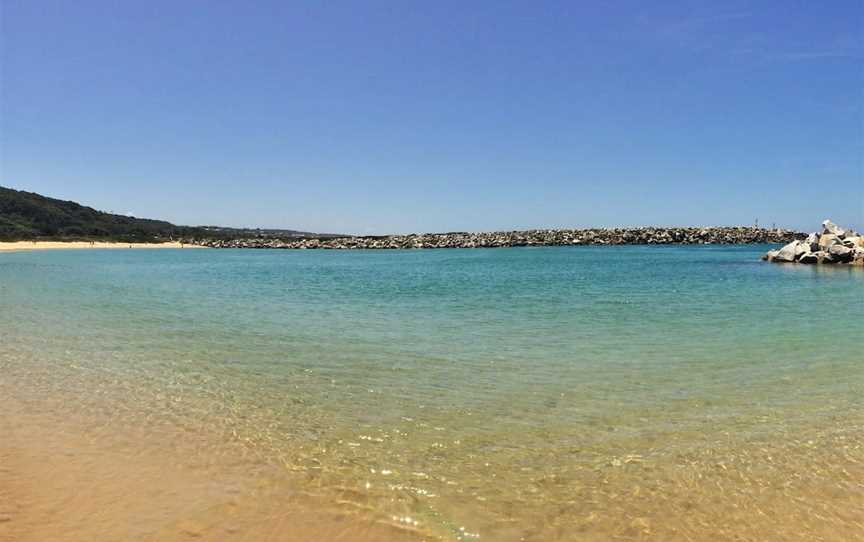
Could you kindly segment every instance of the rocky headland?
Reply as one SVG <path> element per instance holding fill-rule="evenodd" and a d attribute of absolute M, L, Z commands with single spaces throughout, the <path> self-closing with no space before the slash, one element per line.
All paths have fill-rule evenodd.
<path fill-rule="evenodd" d="M 804 239 L 797 239 L 790 242 L 778 250 L 772 250 L 763 255 L 763 260 L 780 263 L 827 264 L 847 264 L 864 266 L 864 236 L 850 229 L 845 229 L 828 220 L 822 222 L 822 231 L 812 233 Z"/>
<path fill-rule="evenodd" d="M 638 228 L 593 229 L 558 229 L 473 233 L 462 232 L 375 236 L 364 236 L 292 239 L 265 237 L 230 239 L 202 238 L 186 239 L 187 243 L 216 248 L 307 249 L 423 249 L 442 248 L 490 248 L 532 246 L 622 245 L 716 244 L 784 243 L 804 238 L 807 234 L 785 229 L 769 229 L 753 227 L 642 227 Z"/>

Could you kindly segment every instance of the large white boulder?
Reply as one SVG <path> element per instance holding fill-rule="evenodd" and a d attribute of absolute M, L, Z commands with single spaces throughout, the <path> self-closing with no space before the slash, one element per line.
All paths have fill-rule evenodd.
<path fill-rule="evenodd" d="M 800 245 L 804 244 L 800 241 L 796 240 L 786 245 L 780 249 L 774 257 L 772 261 L 785 262 L 794 262 L 797 256 L 800 256 L 805 250 L 803 252 L 799 252 Z"/>
<path fill-rule="evenodd" d="M 832 245 L 837 243 L 841 240 L 839 238 L 836 234 L 830 233 L 824 233 L 819 237 L 818 248 L 827 251 Z"/>
<path fill-rule="evenodd" d="M 841 237 L 845 236 L 846 230 L 838 226 L 829 220 L 826 219 L 822 224 L 823 229 L 823 233 L 836 235 L 837 237 Z"/>

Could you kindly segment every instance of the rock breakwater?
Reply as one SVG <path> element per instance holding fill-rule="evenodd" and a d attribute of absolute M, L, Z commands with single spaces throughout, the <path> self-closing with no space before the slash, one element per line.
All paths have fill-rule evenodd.
<path fill-rule="evenodd" d="M 210 239 L 187 239 L 187 243 L 216 248 L 325 249 L 415 249 L 450 248 L 490 248 L 532 246 L 619 245 L 722 244 L 783 243 L 804 238 L 805 234 L 785 229 L 768 229 L 752 227 L 693 227 L 671 228 L 644 227 L 639 228 L 591 229 L 556 229 L 475 233 L 460 232 L 402 235 L 288 239 L 268 238 Z"/>
<path fill-rule="evenodd" d="M 829 220 L 825 220 L 822 224 L 822 231 L 812 233 L 804 239 L 797 239 L 790 242 L 778 250 L 772 250 L 763 255 L 763 260 L 780 263 L 829 264 L 847 264 L 864 266 L 864 236 L 852 230 L 840 227 Z"/>

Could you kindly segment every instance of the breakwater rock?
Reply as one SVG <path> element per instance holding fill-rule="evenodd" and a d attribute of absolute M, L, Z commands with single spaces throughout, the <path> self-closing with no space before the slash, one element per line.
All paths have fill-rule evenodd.
<path fill-rule="evenodd" d="M 769 229 L 750 227 L 699 227 L 675 228 L 644 227 L 638 228 L 594 229 L 559 229 L 474 233 L 461 232 L 403 235 L 289 239 L 267 238 L 213 239 L 189 239 L 184 242 L 215 248 L 331 249 L 394 249 L 447 248 L 486 248 L 532 246 L 617 245 L 654 244 L 725 244 L 782 243 L 804 238 L 806 234 L 784 229 Z"/>
<path fill-rule="evenodd" d="M 822 231 L 812 233 L 804 239 L 797 239 L 790 242 L 778 250 L 771 250 L 763 256 L 763 260 L 780 263 L 829 264 L 848 264 L 864 266 L 864 236 L 852 230 L 841 228 L 829 220 L 825 220 L 822 224 Z"/>

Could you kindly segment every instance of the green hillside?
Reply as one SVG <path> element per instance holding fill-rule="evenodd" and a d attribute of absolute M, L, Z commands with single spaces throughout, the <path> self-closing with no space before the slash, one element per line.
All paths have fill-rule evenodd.
<path fill-rule="evenodd" d="M 46 197 L 39 194 L 11 189 L 0 186 L 0 240 L 5 241 L 41 239 L 46 240 L 108 240 L 146 242 L 161 242 L 171 239 L 196 237 L 201 238 L 243 238 L 254 237 L 283 238 L 327 238 L 335 235 L 279 229 L 253 229 L 210 226 L 191 227 L 175 225 L 165 221 L 138 218 L 102 212 L 73 202 Z"/>
<path fill-rule="evenodd" d="M 52 239 L 114 239 L 128 241 L 163 241 L 171 237 L 194 234 L 194 228 L 180 227 L 164 221 L 143 219 L 101 212 L 74 202 L 50 198 L 37 194 L 0 187 L 0 239 L 9 240 L 23 240 L 39 238 Z"/>

